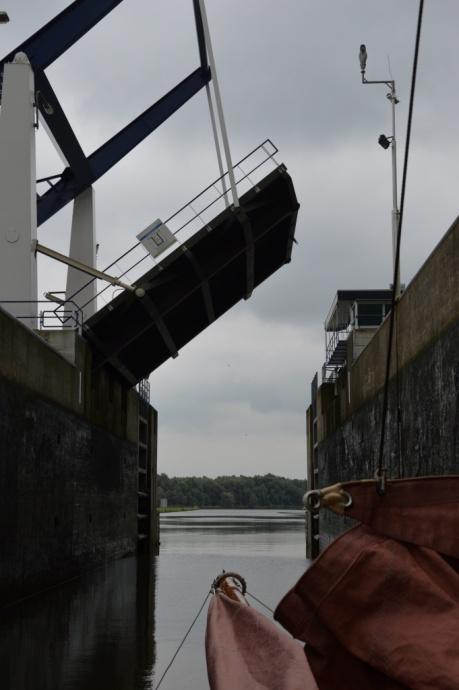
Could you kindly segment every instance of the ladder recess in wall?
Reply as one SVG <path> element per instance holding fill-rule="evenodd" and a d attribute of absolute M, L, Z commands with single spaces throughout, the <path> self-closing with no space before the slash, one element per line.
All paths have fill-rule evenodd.
<path fill-rule="evenodd" d="M 138 527 L 138 535 L 139 549 L 141 546 L 141 542 L 147 541 L 151 537 L 150 533 L 151 527 L 151 512 L 154 506 L 152 506 L 151 485 L 151 469 L 149 460 L 150 456 L 149 439 L 149 412 L 150 388 L 148 380 L 141 380 L 138 388 L 139 396 L 138 435 L 138 509 L 137 513 Z"/>

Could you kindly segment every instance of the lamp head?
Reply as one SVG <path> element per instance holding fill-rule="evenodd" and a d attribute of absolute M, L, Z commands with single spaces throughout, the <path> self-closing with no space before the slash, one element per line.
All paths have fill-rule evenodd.
<path fill-rule="evenodd" d="M 378 142 L 383 149 L 388 149 L 390 145 L 390 140 L 392 137 L 390 139 L 387 137 L 383 134 L 381 134 L 378 139 Z"/>
<path fill-rule="evenodd" d="M 3 10 L 0 10 L 0 24 L 5 24 L 9 22 L 9 17 L 7 12 Z"/>
<path fill-rule="evenodd" d="M 361 71 L 363 73 L 365 72 L 367 59 L 367 52 L 365 44 L 361 44 L 360 46 L 359 59 Z"/>

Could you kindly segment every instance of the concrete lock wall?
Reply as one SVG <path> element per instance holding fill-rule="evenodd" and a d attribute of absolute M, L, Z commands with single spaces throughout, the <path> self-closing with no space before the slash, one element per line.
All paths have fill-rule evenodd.
<path fill-rule="evenodd" d="M 385 463 L 391 477 L 459 473 L 459 222 L 456 221 L 414 278 L 401 298 L 397 311 L 398 377 L 396 366 L 397 358 L 393 355 L 385 448 Z M 323 384 L 318 390 L 317 407 L 318 451 L 317 455 L 318 483 L 320 487 L 352 479 L 372 478 L 376 469 L 381 425 L 382 399 L 389 324 L 387 318 L 355 362 L 342 372 L 336 384 Z M 321 549 L 352 523 L 325 510 L 320 513 L 319 532 Z M 401 411 L 401 443 L 397 421 L 397 396 Z"/>
<path fill-rule="evenodd" d="M 55 351 L 41 338 L 5 312 L 0 311 L 0 496 L 0 602 L 7 602 L 66 579 L 107 560 L 131 553 L 137 548 L 138 476 L 138 396 L 135 390 L 127 390 L 105 370 L 94 374 L 91 370 L 91 352 L 82 339 L 76 336 L 74 366 Z M 156 476 L 156 446 L 151 445 L 150 461 L 152 482 Z M 156 411 L 150 407 L 150 418 L 155 421 Z"/>

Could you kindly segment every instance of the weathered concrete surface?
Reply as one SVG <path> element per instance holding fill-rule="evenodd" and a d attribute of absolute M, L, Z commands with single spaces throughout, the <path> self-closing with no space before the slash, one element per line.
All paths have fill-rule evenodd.
<path fill-rule="evenodd" d="M 35 331 L 36 333 L 50 345 L 53 350 L 57 352 L 73 365 L 77 365 L 77 352 L 79 335 L 75 329 L 68 328 L 56 330 L 52 329 L 47 330 Z"/>
<path fill-rule="evenodd" d="M 412 280 L 399 301 L 396 312 L 395 346 L 392 354 L 390 396 L 385 445 L 385 464 L 391 477 L 459 473 L 459 219 L 457 219 Z M 388 345 L 389 323 L 387 317 L 366 346 L 357 354 L 364 342 L 356 332 L 348 342 L 347 363 L 335 383 L 326 382 L 318 389 L 314 404 L 317 415 L 315 422 L 316 445 L 313 450 L 309 442 L 309 473 L 321 487 L 347 480 L 373 478 L 376 469 L 381 427 L 382 399 Z M 320 516 L 320 543 L 322 547 L 351 524 L 324 510 Z M 399 392 L 401 413 L 401 443 L 397 423 L 397 387 Z M 308 433 L 311 437 L 313 425 L 309 424 Z"/>
<path fill-rule="evenodd" d="M 41 338 L 0 308 L 0 604 L 39 590 L 105 561 L 133 552 L 137 548 L 139 399 L 135 390 L 127 390 L 109 371 L 92 372 L 91 350 L 77 334 L 74 341 L 75 359 L 73 365 Z M 156 488 L 156 425 L 150 445 L 149 458 L 153 500 Z M 156 521 L 149 534 L 153 542 L 158 541 Z M 150 419 L 156 420 L 156 412 L 149 406 Z"/>
<path fill-rule="evenodd" d="M 403 476 L 416 476 L 442 474 L 459 474 L 459 320 L 417 357 L 406 365 L 399 374 L 399 387 L 402 427 L 401 458 L 400 459 L 396 414 L 396 384 L 392 381 L 385 447 L 385 462 L 393 478 L 399 477 L 399 462 Z M 373 477 L 377 465 L 379 438 L 381 426 L 382 394 L 380 393 L 351 416 L 334 432 L 319 444 L 318 457 L 320 486 L 326 486 L 341 481 Z M 325 545 L 352 523 L 323 510 L 320 520 L 321 546 Z"/>
<path fill-rule="evenodd" d="M 451 227 L 410 283 L 401 298 L 397 307 L 396 328 L 397 354 L 394 349 L 392 358 L 391 377 L 395 376 L 397 365 L 400 371 L 437 342 L 459 319 L 459 218 Z M 389 321 L 387 318 L 355 359 L 361 345 L 359 332 L 355 333 L 348 341 L 348 366 L 342 372 L 336 384 L 325 383 L 319 388 L 317 398 L 317 437 L 319 442 L 323 441 L 377 395 L 383 389 L 388 343 Z M 357 350 L 353 348 L 355 339 Z"/>
<path fill-rule="evenodd" d="M 73 411 L 82 413 L 83 405 L 79 400 L 79 372 L 77 367 L 72 366 L 37 335 L 19 321 L 13 318 L 0 307 L 0 376 L 35 391 L 48 399 L 52 400 Z"/>
<path fill-rule="evenodd" d="M 122 438 L 137 441 L 138 400 L 135 390 L 128 390 L 113 376 L 105 370 L 92 372 L 91 352 L 85 341 L 76 334 L 75 341 L 75 365 L 71 363 L 48 344 L 43 337 L 35 333 L 0 308 L 0 376 L 35 392 L 44 398 L 85 417 L 89 421 Z"/>
<path fill-rule="evenodd" d="M 397 322 L 398 366 L 402 368 L 417 357 L 420 353 L 431 345 L 459 319 L 459 219 L 457 219 L 412 280 L 402 296 L 397 309 Z M 353 366 L 351 374 L 350 403 L 349 415 L 357 410 L 383 387 L 388 338 L 389 320 L 386 319 L 377 334 L 363 351 Z M 392 359 L 392 368 L 391 375 L 395 374 L 397 360 L 395 355 Z"/>
<path fill-rule="evenodd" d="M 5 602 L 71 577 L 83 570 L 102 562 L 135 551 L 137 535 L 137 446 L 131 442 L 122 440 L 85 420 L 17 385 L 0 378 L 0 493 L 2 500 L 0 515 L 0 602 Z"/>

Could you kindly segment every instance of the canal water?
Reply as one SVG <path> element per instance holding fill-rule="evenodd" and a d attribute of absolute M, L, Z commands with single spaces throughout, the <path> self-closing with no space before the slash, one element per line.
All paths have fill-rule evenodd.
<path fill-rule="evenodd" d="M 154 560 L 130 558 L 120 560 L 3 611 L 0 620 L 0 687 L 4 690 L 153 690 L 204 599 L 214 577 L 224 569 L 236 571 L 246 578 L 249 591 L 272 608 L 301 575 L 306 567 L 304 521 L 302 511 L 218 510 L 162 514 L 161 519 L 161 553 Z M 161 690 L 202 690 L 208 687 L 205 664 L 204 643 L 206 607 L 161 685 Z M 250 603 L 262 609 L 249 598 Z"/>

